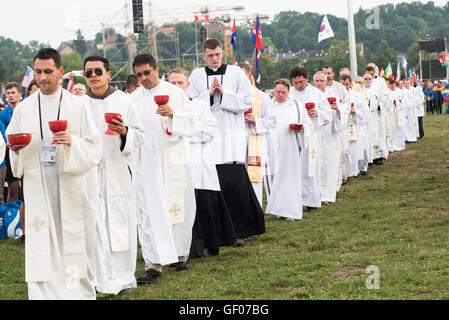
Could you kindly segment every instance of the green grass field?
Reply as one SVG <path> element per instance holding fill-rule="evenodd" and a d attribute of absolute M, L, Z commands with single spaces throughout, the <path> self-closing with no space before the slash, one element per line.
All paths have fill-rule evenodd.
<path fill-rule="evenodd" d="M 130 295 L 120 296 L 98 295 L 97 299 L 226 299 L 253 300 L 339 299 L 449 299 L 449 115 L 424 117 L 425 137 L 416 143 L 408 144 L 405 151 L 392 153 L 383 166 L 371 166 L 366 176 L 343 186 L 335 203 L 328 205 L 313 213 L 305 212 L 302 220 L 293 222 L 281 221 L 271 216 L 266 216 L 266 233 L 258 237 L 247 239 L 245 246 L 240 248 L 224 247 L 216 257 L 205 256 L 191 261 L 190 271 L 176 272 L 168 267 L 164 267 L 163 276 L 153 284 L 136 288 Z M 3 240 L 0 244 L 0 299 L 27 299 L 27 287 L 24 281 L 24 247 L 19 241 Z M 366 283 L 372 275 L 366 272 L 368 266 L 376 266 L 379 271 L 379 289 L 368 289 Z M 136 276 L 140 276 L 144 272 L 143 261 L 139 251 Z"/>

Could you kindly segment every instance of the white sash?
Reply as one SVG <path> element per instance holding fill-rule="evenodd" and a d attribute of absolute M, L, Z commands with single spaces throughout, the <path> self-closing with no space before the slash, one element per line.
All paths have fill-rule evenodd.
<path fill-rule="evenodd" d="M 168 121 L 165 117 L 161 117 L 161 129 L 163 133 L 163 149 L 164 169 L 165 201 L 168 218 L 171 224 L 175 224 L 184 222 L 185 204 L 184 193 L 185 195 L 186 176 L 184 158 L 185 142 L 181 136 L 174 135 L 168 131 Z M 145 105 L 144 91 L 142 89 L 142 105 Z"/>
<path fill-rule="evenodd" d="M 317 164 L 317 161 L 319 137 L 318 130 L 313 130 L 309 138 L 309 144 L 308 165 L 309 163 L 308 170 L 308 175 L 311 177 L 315 177 Z M 304 102 L 315 102 L 315 108 L 318 108 L 319 98 L 317 93 L 312 86 L 309 91 L 308 99 Z"/>

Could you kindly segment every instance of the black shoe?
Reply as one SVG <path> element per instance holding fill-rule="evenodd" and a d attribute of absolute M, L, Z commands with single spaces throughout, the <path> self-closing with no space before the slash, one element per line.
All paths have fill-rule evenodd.
<path fill-rule="evenodd" d="M 211 256 L 215 256 L 219 255 L 219 248 L 211 248 L 209 249 L 210 248 L 206 249 L 209 255 Z"/>
<path fill-rule="evenodd" d="M 161 276 L 161 272 L 159 272 L 153 269 L 150 269 L 146 270 L 144 275 L 143 275 L 137 279 L 137 283 L 138 285 L 142 285 L 149 284 L 155 281 L 155 279 L 159 278 Z"/>
<path fill-rule="evenodd" d="M 175 270 L 178 271 L 188 270 L 189 268 L 189 261 L 187 260 L 185 261 L 177 262 L 175 265 Z"/>
<path fill-rule="evenodd" d="M 366 171 L 362 171 L 360 172 L 362 176 L 366 176 L 367 174 L 367 172 Z"/>
<path fill-rule="evenodd" d="M 309 206 L 306 207 L 308 212 L 313 212 L 318 210 L 318 208 L 316 207 L 307 207 Z"/>
<path fill-rule="evenodd" d="M 236 240 L 233 246 L 236 247 L 240 247 L 244 245 L 244 240 L 242 239 L 236 239 Z"/>
<path fill-rule="evenodd" d="M 127 295 L 131 293 L 132 291 L 132 289 L 130 288 L 126 288 L 122 290 L 117 294 L 120 295 Z"/>
<path fill-rule="evenodd" d="M 21 243 L 24 244 L 25 244 L 25 235 L 22 235 L 20 239 Z"/>

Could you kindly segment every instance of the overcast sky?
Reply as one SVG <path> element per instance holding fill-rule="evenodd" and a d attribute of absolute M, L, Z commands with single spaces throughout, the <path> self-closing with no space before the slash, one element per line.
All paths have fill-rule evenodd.
<path fill-rule="evenodd" d="M 27 43 L 32 40 L 47 43 L 55 47 L 63 41 L 75 39 L 75 29 L 79 27 L 87 39 L 93 39 L 95 33 L 100 31 L 100 22 L 107 23 L 112 26 L 118 31 L 125 34 L 126 30 L 123 26 L 126 19 L 125 4 L 129 3 L 128 17 L 132 20 L 131 0 L 78 0 L 74 1 L 60 0 L 44 0 L 40 1 L 28 0 L 13 0 L 4 5 L 1 11 L 0 26 L 0 36 L 14 39 L 23 43 Z M 257 13 L 261 15 L 268 15 L 272 18 L 281 11 L 294 10 L 303 13 L 307 11 L 316 12 L 322 14 L 331 14 L 341 17 L 347 18 L 347 0 L 330 0 L 308 1 L 291 0 L 277 1 L 270 0 L 219 1 L 217 6 L 214 1 L 186 0 L 151 0 L 152 10 L 150 11 L 149 0 L 143 0 L 145 22 L 149 21 L 149 12 L 153 13 L 157 24 L 169 20 L 183 21 L 192 19 L 193 13 L 206 4 L 210 10 L 215 10 L 209 15 L 212 17 L 230 12 L 232 17 L 237 16 L 249 16 Z M 383 4 L 389 3 L 414 2 L 411 0 L 352 0 L 355 13 L 359 7 L 367 9 Z M 236 6 L 244 6 L 244 12 L 237 12 L 220 10 L 234 7 Z M 444 5 L 448 0 L 434 0 L 437 6 Z"/>

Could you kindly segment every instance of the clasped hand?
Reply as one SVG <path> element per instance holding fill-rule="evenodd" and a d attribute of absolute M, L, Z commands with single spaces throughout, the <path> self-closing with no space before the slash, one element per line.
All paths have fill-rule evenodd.
<path fill-rule="evenodd" d="M 218 81 L 217 77 L 214 77 L 214 79 L 209 91 L 211 97 L 212 96 L 214 95 L 216 90 L 217 90 L 221 93 L 219 94 L 223 94 L 223 89 L 222 84 Z"/>

